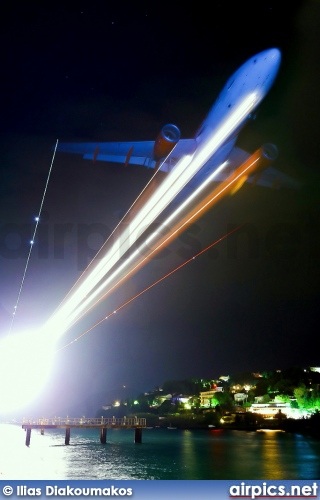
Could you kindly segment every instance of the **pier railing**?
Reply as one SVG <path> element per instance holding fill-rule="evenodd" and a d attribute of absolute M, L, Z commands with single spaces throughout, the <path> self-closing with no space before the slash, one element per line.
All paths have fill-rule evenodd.
<path fill-rule="evenodd" d="M 31 432 L 32 429 L 39 429 L 43 435 L 46 429 L 65 429 L 65 444 L 68 445 L 70 440 L 71 429 L 79 428 L 86 429 L 98 429 L 100 433 L 100 442 L 106 445 L 107 429 L 115 428 L 116 429 L 134 429 L 134 443 L 142 443 L 142 429 L 146 427 L 146 418 L 131 417 L 115 418 L 117 417 L 107 418 L 103 417 L 97 418 L 90 418 L 83 416 L 79 418 L 72 418 L 68 417 L 39 418 L 35 420 L 31 419 L 23 419 L 22 423 L 22 427 L 26 432 L 26 439 L 25 443 L 28 447 L 30 444 Z"/>
<path fill-rule="evenodd" d="M 21 425 L 30 425 L 59 426 L 61 425 L 66 426 L 70 425 L 71 426 L 95 426 L 99 427 L 104 426 L 113 427 L 111 426 L 119 427 L 123 426 L 136 427 L 146 427 L 146 418 L 131 417 L 117 418 L 114 417 L 110 418 L 101 417 L 99 418 L 89 418 L 87 417 L 73 418 L 66 416 L 68 417 L 58 417 L 48 418 L 28 419 L 24 418 Z"/>

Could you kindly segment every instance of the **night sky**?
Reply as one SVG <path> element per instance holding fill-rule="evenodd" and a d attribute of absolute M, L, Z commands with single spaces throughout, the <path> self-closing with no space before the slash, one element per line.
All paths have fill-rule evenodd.
<path fill-rule="evenodd" d="M 62 142 L 75 141 L 154 140 L 164 123 L 178 124 L 183 138 L 192 137 L 228 78 L 245 60 L 264 49 L 278 47 L 282 52 L 282 62 L 276 82 L 257 111 L 256 116 L 239 135 L 238 144 L 250 153 L 266 142 L 274 142 L 280 151 L 275 167 L 303 183 L 297 193 L 246 186 L 211 209 L 183 235 L 134 276 L 58 342 L 60 348 L 115 309 L 235 227 L 240 229 L 120 310 L 116 315 L 56 354 L 54 369 L 45 395 L 29 411 L 52 413 L 94 414 L 99 407 L 117 398 L 150 390 L 168 380 L 192 378 L 216 378 L 244 371 L 259 371 L 296 366 L 320 366 L 317 344 L 318 328 L 319 286 L 320 44 L 320 1 L 307 0 L 279 6 L 280 2 L 237 2 L 215 2 L 209 11 L 205 1 L 187 7 L 185 2 L 165 2 L 150 7 L 150 2 L 108 2 L 95 0 L 72 6 L 57 2 L 14 2 L 2 10 L 0 35 L 2 59 L 1 93 L 0 184 L 0 337 L 4 337 L 9 329 L 29 250 L 29 245 L 57 139 Z M 153 174 L 144 168 L 90 162 L 61 152 L 55 157 L 42 212 L 11 335 L 39 327 L 48 319 L 108 235 Z M 86 235 L 87 227 L 96 227 L 97 233 Z"/>

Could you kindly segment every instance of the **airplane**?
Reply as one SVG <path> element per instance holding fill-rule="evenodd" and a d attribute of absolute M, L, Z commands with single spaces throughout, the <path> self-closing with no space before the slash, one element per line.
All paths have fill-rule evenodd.
<path fill-rule="evenodd" d="M 214 182 L 225 181 L 239 166 L 249 158 L 250 154 L 237 146 L 236 142 L 240 131 L 252 116 L 254 111 L 267 94 L 273 84 L 278 72 L 281 61 L 281 51 L 277 48 L 270 48 L 255 55 L 245 62 L 227 81 L 220 94 L 193 138 L 189 139 L 181 139 L 180 129 L 174 124 L 170 123 L 163 126 L 155 141 L 111 142 L 93 142 L 75 143 L 63 142 L 58 145 L 57 151 L 63 153 L 81 154 L 84 159 L 122 164 L 126 167 L 130 165 L 139 165 L 168 173 L 175 170 L 181 159 L 189 155 L 197 156 L 208 146 L 205 159 L 187 181 L 185 190 L 190 192 L 205 179 L 211 176 L 215 171 Z M 277 189 L 282 187 L 296 190 L 302 186 L 300 182 L 269 165 L 277 158 L 278 153 L 275 145 L 263 145 L 262 156 L 268 160 L 268 166 L 254 175 L 245 175 L 244 181 L 266 187 Z"/>
<path fill-rule="evenodd" d="M 164 172 L 159 183 L 154 176 L 134 204 L 133 210 L 129 209 L 103 246 L 103 254 L 100 259 L 94 259 L 77 282 L 77 287 L 61 306 L 49 326 L 63 333 L 93 307 L 93 302 L 102 300 L 170 242 L 207 209 L 227 193 L 234 192 L 246 181 L 277 188 L 284 186 L 297 189 L 297 181 L 268 166 L 277 158 L 277 148 L 272 144 L 264 145 L 251 155 L 236 146 L 237 137 L 273 84 L 280 66 L 281 54 L 277 48 L 271 48 L 251 57 L 229 79 L 193 139 L 181 139 L 180 128 L 170 123 L 164 126 L 155 141 L 90 143 L 59 143 L 57 151 L 82 154 L 86 160 L 138 165 L 153 169 L 156 175 L 159 171 Z"/>

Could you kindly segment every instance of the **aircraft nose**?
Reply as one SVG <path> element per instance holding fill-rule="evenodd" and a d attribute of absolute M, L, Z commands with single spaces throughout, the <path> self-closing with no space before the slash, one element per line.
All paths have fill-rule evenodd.
<path fill-rule="evenodd" d="M 267 51 L 268 59 L 270 59 L 270 61 L 272 61 L 273 66 L 277 68 L 277 70 L 280 65 L 281 59 L 281 53 L 279 49 L 277 48 L 272 48 Z"/>
<path fill-rule="evenodd" d="M 261 74 L 263 81 L 265 93 L 267 92 L 273 83 L 278 73 L 281 61 L 281 51 L 277 48 L 270 48 L 260 53 L 261 57 L 260 61 L 261 61 L 262 66 L 260 66 Z"/>

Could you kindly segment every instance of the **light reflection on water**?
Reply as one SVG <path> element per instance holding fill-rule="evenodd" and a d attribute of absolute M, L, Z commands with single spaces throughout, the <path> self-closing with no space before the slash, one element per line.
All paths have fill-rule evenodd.
<path fill-rule="evenodd" d="M 64 446 L 64 431 L 52 430 L 41 435 L 39 431 L 32 430 L 30 447 L 25 446 L 25 433 L 20 426 L 4 424 L 0 424 L 0 479 L 107 479 L 114 480 L 139 479 L 143 480 L 172 479 L 257 479 L 264 480 L 315 479 L 319 478 L 320 450 L 320 442 L 298 434 L 269 432 L 271 433 L 219 430 L 186 430 L 144 429 L 141 444 L 134 444 L 134 431 L 130 429 L 107 429 L 107 445 L 100 445 L 98 430 L 71 430 L 70 446 Z"/>

